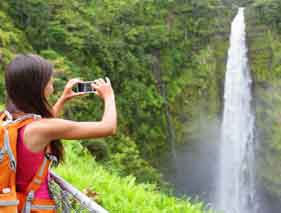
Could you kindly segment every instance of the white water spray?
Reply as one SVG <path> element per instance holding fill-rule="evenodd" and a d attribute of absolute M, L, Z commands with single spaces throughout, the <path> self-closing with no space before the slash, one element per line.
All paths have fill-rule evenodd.
<path fill-rule="evenodd" d="M 257 206 L 255 198 L 255 189 L 254 152 L 254 124 L 255 118 L 251 110 L 251 85 L 252 81 L 248 64 L 245 30 L 244 12 L 244 8 L 240 8 L 232 23 L 230 41 L 230 47 L 228 51 L 227 72 L 226 70 L 224 97 L 224 106 L 223 119 L 221 133 L 220 162 L 220 169 L 218 182 L 217 209 L 227 213 L 257 213 Z"/>

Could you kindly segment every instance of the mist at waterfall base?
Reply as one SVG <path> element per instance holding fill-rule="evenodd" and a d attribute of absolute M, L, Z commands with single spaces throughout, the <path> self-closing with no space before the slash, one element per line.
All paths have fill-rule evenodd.
<path fill-rule="evenodd" d="M 191 198 L 192 201 L 203 201 L 207 206 L 215 208 L 215 201 L 216 193 L 218 189 L 217 185 L 219 166 L 219 157 L 218 155 L 220 147 L 220 142 L 218 139 L 220 136 L 220 123 L 217 119 L 199 122 L 200 130 L 196 135 L 198 136 L 190 138 L 188 135 L 183 139 L 183 143 L 175 146 L 176 159 L 169 153 L 165 153 L 161 158 L 161 167 L 159 168 L 163 174 L 165 180 L 171 184 L 175 195 L 179 197 L 186 197 Z M 256 201 L 259 203 L 259 211 L 254 213 L 277 213 L 281 212 L 281 201 L 275 197 L 274 197 L 261 185 L 257 184 L 257 192 L 260 198 Z"/>
<path fill-rule="evenodd" d="M 245 39 L 244 16 L 242 7 L 239 11 L 232 24 L 231 45 L 229 50 L 227 71 L 226 75 L 224 112 L 220 122 L 207 120 L 204 122 L 199 122 L 200 126 L 200 134 L 190 139 L 189 135 L 182 139 L 188 142 L 175 147 L 174 154 L 172 157 L 167 156 L 163 157 L 164 163 L 161 169 L 167 181 L 173 184 L 175 188 L 175 193 L 179 196 L 183 195 L 204 201 L 209 206 L 227 213 L 272 213 L 281 212 L 278 203 L 271 199 L 266 194 L 262 187 L 257 183 L 255 173 L 255 156 L 254 115 L 251 111 L 251 82 L 249 68 L 247 64 L 247 49 Z"/>
<path fill-rule="evenodd" d="M 175 194 L 178 196 L 182 196 L 186 195 L 195 200 L 199 199 L 205 201 L 205 203 L 213 203 L 216 190 L 216 182 L 218 167 L 218 152 L 220 144 L 218 140 L 220 133 L 220 124 L 217 120 L 211 121 L 209 120 L 204 122 L 198 122 L 199 128 L 200 130 L 196 136 L 191 137 L 187 135 L 186 138 L 183 138 L 183 143 L 175 146 L 175 151 L 176 155 L 175 157 L 168 153 L 160 157 L 162 164 L 161 163 L 160 169 L 164 176 L 165 180 L 172 184 L 175 190 Z"/>

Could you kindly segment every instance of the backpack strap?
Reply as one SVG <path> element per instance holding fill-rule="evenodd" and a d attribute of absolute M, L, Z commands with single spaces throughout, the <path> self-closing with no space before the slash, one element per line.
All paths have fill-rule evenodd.
<path fill-rule="evenodd" d="M 3 121 L 1 125 L 4 126 L 11 125 L 15 125 L 16 123 L 17 128 L 19 128 L 29 123 L 30 122 L 23 122 L 29 119 L 36 120 L 40 119 L 41 117 L 42 119 L 41 115 L 35 114 L 26 114 L 14 120 L 8 118 L 8 120 L 4 121 Z"/>
<path fill-rule="evenodd" d="M 2 122 L 6 116 L 6 115 L 3 111 L 0 117 L 0 121 Z"/>
<path fill-rule="evenodd" d="M 0 160 L 2 160 L 3 155 L 4 157 L 5 151 L 8 154 L 10 163 L 10 167 L 12 170 L 12 171 L 16 172 L 16 159 L 14 155 L 13 151 L 11 147 L 9 136 L 8 130 L 5 127 L 4 130 L 4 145 L 2 149 L 1 151 L 0 149 L 0 156 L 1 154 L 0 158 L 1 158 Z"/>
<path fill-rule="evenodd" d="M 38 190 L 45 179 L 48 173 L 49 167 L 51 162 L 52 161 L 48 159 L 47 156 L 44 156 L 44 158 L 41 164 L 32 180 L 28 186 L 26 190 L 27 193 L 31 192 L 29 191 L 34 191 L 34 192 Z"/>
<path fill-rule="evenodd" d="M 50 153 L 47 153 L 46 151 L 44 158 L 41 164 L 32 180 L 28 186 L 25 193 L 26 195 L 26 199 L 24 209 L 24 213 L 29 213 L 31 212 L 32 204 L 33 199 L 34 201 L 35 192 L 38 190 L 48 174 L 48 171 L 51 163 L 57 160 L 55 156 Z M 47 150 L 47 146 L 45 149 L 45 151 Z"/>
<path fill-rule="evenodd" d="M 12 120 L 12 116 L 10 112 L 6 110 L 4 110 L 3 114 L 1 116 L 1 120 L 2 120 L 6 117 L 9 119 L 7 120 Z M 3 115 L 3 119 L 2 117 Z"/>
<path fill-rule="evenodd" d="M 5 120 L 12 120 L 12 116 L 7 110 L 3 110 L 5 111 L 1 112 L 0 119 L 0 123 L 3 123 L 5 118 L 7 119 Z"/>
<path fill-rule="evenodd" d="M 41 118 L 41 116 L 36 114 L 27 114 L 18 118 L 19 119 L 13 120 L 12 121 L 12 117 L 10 113 L 6 110 L 5 110 L 3 114 L 1 116 L 2 121 L 1 126 L 3 127 L 4 135 L 4 145 L 2 149 L 0 151 L 0 161 L 1 161 L 5 153 L 7 153 L 9 157 L 10 164 L 10 168 L 15 172 L 16 172 L 16 164 L 17 166 L 15 154 L 13 151 L 12 147 L 15 145 L 10 143 L 10 138 L 14 138 L 15 131 L 12 131 L 9 135 L 9 128 L 14 128 L 18 129 L 30 123 L 34 120 Z M 8 120 L 3 121 L 3 120 L 6 116 Z"/>

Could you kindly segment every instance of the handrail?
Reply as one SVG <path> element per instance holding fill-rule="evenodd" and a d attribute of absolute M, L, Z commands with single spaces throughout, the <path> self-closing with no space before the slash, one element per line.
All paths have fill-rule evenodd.
<path fill-rule="evenodd" d="M 56 174 L 52 171 L 50 171 L 50 173 L 51 179 L 52 179 L 58 184 L 60 188 L 69 193 L 76 199 L 78 200 L 81 205 L 85 206 L 90 212 L 101 213 L 107 213 L 109 212 L 88 197 L 73 186 L 69 183 L 64 180 L 63 178 Z"/>

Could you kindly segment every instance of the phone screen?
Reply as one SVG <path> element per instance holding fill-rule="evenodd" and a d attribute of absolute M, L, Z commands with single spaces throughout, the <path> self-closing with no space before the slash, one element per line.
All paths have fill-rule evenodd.
<path fill-rule="evenodd" d="M 76 92 L 80 92 L 95 93 L 96 91 L 96 90 L 92 88 L 91 84 L 94 82 L 90 81 L 89 82 L 77 83 L 78 84 L 74 87 L 74 91 Z"/>

